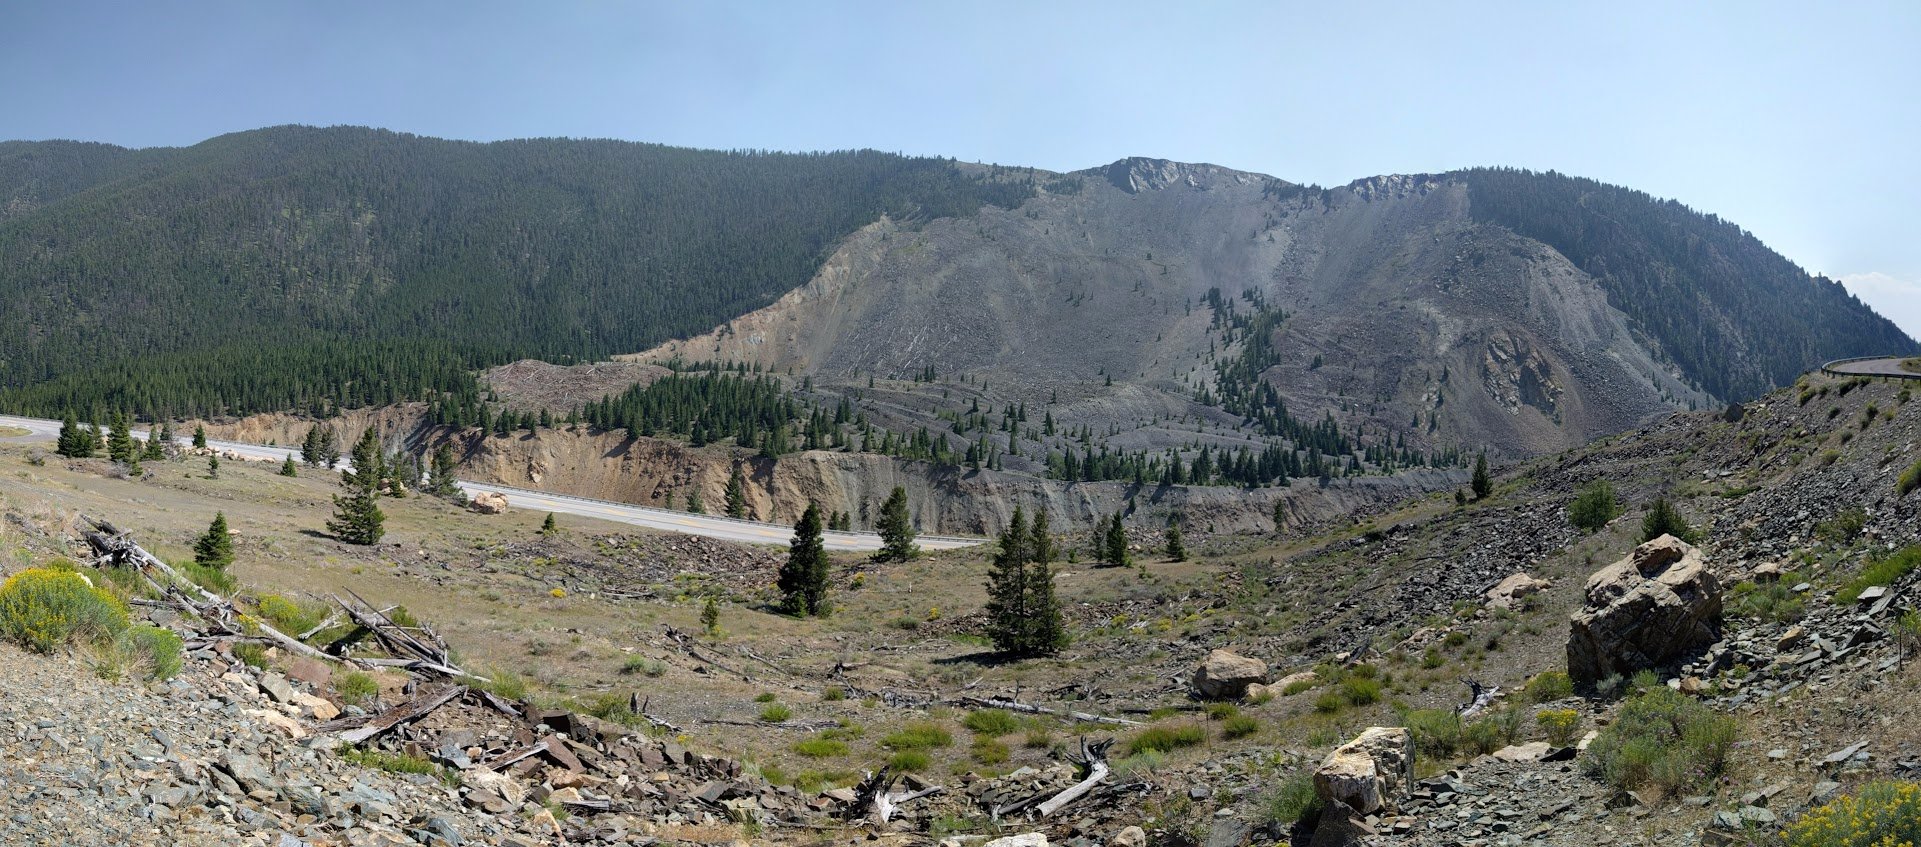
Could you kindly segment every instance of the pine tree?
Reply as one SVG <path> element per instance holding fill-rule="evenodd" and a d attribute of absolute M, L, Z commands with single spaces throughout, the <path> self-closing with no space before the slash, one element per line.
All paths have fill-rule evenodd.
<path fill-rule="evenodd" d="M 1056 652 L 1068 643 L 1055 590 L 1051 564 L 1057 553 L 1049 531 L 1046 513 L 1038 512 L 1032 526 L 1028 553 L 1032 564 L 1027 573 L 1027 595 L 1025 603 L 1028 616 L 1027 639 L 1024 655 L 1048 655 Z"/>
<path fill-rule="evenodd" d="M 210 453 L 208 457 L 208 479 L 219 479 L 219 471 L 220 463 L 218 453 Z"/>
<path fill-rule="evenodd" d="M 455 477 L 455 470 L 457 463 L 452 446 L 451 441 L 444 441 L 435 447 L 432 457 L 430 487 L 432 493 L 444 497 L 453 495 L 459 491 Z"/>
<path fill-rule="evenodd" d="M 1478 454 L 1471 482 L 1471 488 L 1476 500 L 1484 499 L 1492 492 L 1492 485 L 1488 470 L 1485 452 L 1484 450 Z"/>
<path fill-rule="evenodd" d="M 278 475 L 286 477 L 297 477 L 296 465 L 290 453 L 284 460 Z"/>
<path fill-rule="evenodd" d="M 144 445 L 141 459 L 157 461 L 165 458 L 165 440 L 161 434 L 158 426 L 150 426 Z"/>
<path fill-rule="evenodd" d="M 1173 562 L 1185 562 L 1187 557 L 1184 547 L 1182 531 L 1178 519 L 1170 518 L 1165 534 L 1166 552 L 1168 559 Z"/>
<path fill-rule="evenodd" d="M 231 534 L 223 512 L 217 512 L 207 531 L 196 540 L 194 547 L 194 559 L 196 564 L 203 567 L 223 570 L 234 561 Z"/>
<path fill-rule="evenodd" d="M 907 497 L 903 487 L 896 485 L 883 505 L 876 529 L 884 544 L 875 558 L 880 561 L 906 561 L 918 555 L 920 549 L 913 543 L 915 531 L 908 509 Z"/>
<path fill-rule="evenodd" d="M 108 441 L 108 457 L 116 463 L 133 464 L 138 460 L 131 434 L 129 421 L 124 413 L 116 413 L 111 420 Z"/>
<path fill-rule="evenodd" d="M 353 453 L 353 469 L 343 473 L 342 483 L 346 493 L 334 497 L 335 513 L 327 524 L 328 530 L 347 543 L 369 545 L 376 543 L 384 533 L 384 515 L 379 508 L 377 500 L 382 471 L 382 463 L 377 435 L 370 427 L 356 444 Z"/>
<path fill-rule="evenodd" d="M 988 600 L 985 609 L 989 631 L 988 636 L 1000 652 L 1019 655 L 1027 644 L 1029 615 L 1027 607 L 1028 591 L 1027 567 L 1031 537 L 1023 509 L 1017 505 L 1011 522 L 998 541 L 998 547 L 987 582 Z"/>
<path fill-rule="evenodd" d="M 687 512 L 694 514 L 705 514 L 704 504 L 699 490 L 696 489 L 689 494 L 687 505 Z"/>
<path fill-rule="evenodd" d="M 788 559 L 778 571 L 777 585 L 783 596 L 781 607 L 786 613 L 801 616 L 823 615 L 827 610 L 828 562 L 822 538 L 822 520 L 817 504 L 811 502 L 796 525 Z"/>
<path fill-rule="evenodd" d="M 550 537 L 558 535 L 559 531 L 554 513 L 548 512 L 541 527 L 540 531 L 541 535 Z"/>
<path fill-rule="evenodd" d="M 197 425 L 192 440 L 192 446 L 197 449 L 205 449 L 208 445 L 204 425 Z"/>
<path fill-rule="evenodd" d="M 1285 501 L 1278 498 L 1274 501 L 1272 518 L 1276 534 L 1284 531 L 1286 514 Z"/>
<path fill-rule="evenodd" d="M 1641 539 L 1643 543 L 1654 540 L 1662 535 L 1671 535 L 1685 542 L 1693 543 L 1698 540 L 1697 533 L 1664 496 L 1655 499 L 1650 505 L 1644 518 Z"/>
<path fill-rule="evenodd" d="M 718 637 L 720 630 L 719 624 L 720 616 L 719 602 L 715 595 L 709 594 L 704 601 L 701 615 L 701 619 L 705 633 L 710 638 Z"/>
<path fill-rule="evenodd" d="M 340 446 L 337 433 L 331 425 L 322 425 L 319 452 L 320 463 L 330 469 L 337 467 L 341 457 Z"/>
<path fill-rule="evenodd" d="M 63 420 L 56 451 L 61 455 L 70 458 L 89 458 L 95 455 L 96 437 L 80 427 L 72 413 L 68 413 Z"/>
<path fill-rule="evenodd" d="M 1116 513 L 1108 523 L 1103 546 L 1103 561 L 1116 566 L 1125 566 L 1130 564 L 1127 540 L 1121 514 Z"/>
<path fill-rule="evenodd" d="M 742 519 L 746 517 L 746 504 L 745 481 L 738 464 L 732 467 L 725 491 L 725 503 L 726 515 L 731 518 Z"/>
<path fill-rule="evenodd" d="M 324 461 L 324 449 L 322 439 L 322 425 L 317 423 L 309 427 L 303 440 L 301 451 L 301 461 L 311 467 L 319 467 Z"/>

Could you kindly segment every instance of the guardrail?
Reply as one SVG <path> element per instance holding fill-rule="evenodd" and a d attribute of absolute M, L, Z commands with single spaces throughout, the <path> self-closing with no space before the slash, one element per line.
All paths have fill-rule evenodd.
<path fill-rule="evenodd" d="M 1921 380 L 1921 373 L 1897 369 L 1893 372 L 1885 373 L 1880 372 L 1866 373 L 1837 370 L 1836 367 L 1853 363 L 1886 360 L 1900 362 L 1918 357 L 1880 355 L 1843 358 L 1823 363 L 1820 368 L 1821 373 L 1833 376 L 1862 376 L 1872 378 L 1879 378 L 1913 380 Z"/>

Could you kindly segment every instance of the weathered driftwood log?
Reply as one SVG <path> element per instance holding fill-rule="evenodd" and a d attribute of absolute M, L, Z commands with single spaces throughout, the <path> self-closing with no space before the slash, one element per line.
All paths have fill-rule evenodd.
<path fill-rule="evenodd" d="M 1064 716 L 1077 721 L 1125 726 L 1141 726 L 1139 722 L 1120 718 L 1116 718 L 1069 710 L 1060 710 L 998 698 L 982 698 L 967 696 L 952 699 L 951 703 L 979 708 L 996 708 L 1025 713 Z"/>

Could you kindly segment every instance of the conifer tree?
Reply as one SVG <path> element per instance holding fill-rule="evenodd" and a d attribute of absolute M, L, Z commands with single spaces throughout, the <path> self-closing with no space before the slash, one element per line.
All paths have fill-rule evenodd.
<path fill-rule="evenodd" d="M 738 464 L 732 467 L 725 491 L 725 512 L 728 517 L 738 519 L 746 518 L 746 504 L 745 481 Z"/>
<path fill-rule="evenodd" d="M 172 449 L 175 444 L 175 433 L 171 421 L 163 421 L 160 430 L 160 438 L 164 449 Z"/>
<path fill-rule="evenodd" d="M 1171 562 L 1183 562 L 1187 559 L 1182 531 L 1178 519 L 1170 518 L 1165 534 L 1166 554 Z"/>
<path fill-rule="evenodd" d="M 128 420 L 124 413 L 116 413 L 111 420 L 108 441 L 108 457 L 116 463 L 129 464 L 136 462 L 137 458 Z"/>
<path fill-rule="evenodd" d="M 80 427 L 72 413 L 68 413 L 64 418 L 57 444 L 57 451 L 60 455 L 70 458 L 90 458 L 96 454 L 97 437 Z"/>
<path fill-rule="evenodd" d="M 687 505 L 687 511 L 692 514 L 705 514 L 704 504 L 699 490 L 697 488 L 689 494 Z"/>
<path fill-rule="evenodd" d="M 788 559 L 778 571 L 777 585 L 783 596 L 781 607 L 788 614 L 807 616 L 825 614 L 829 575 L 828 562 L 822 538 L 822 520 L 817 504 L 811 502 L 796 525 Z"/>
<path fill-rule="evenodd" d="M 301 461 L 311 467 L 319 467 L 324 461 L 324 449 L 322 441 L 322 424 L 317 423 L 309 427 L 303 440 L 301 451 Z"/>
<path fill-rule="evenodd" d="M 286 477 L 297 477 L 296 465 L 290 453 L 284 460 L 279 472 L 279 475 Z"/>
<path fill-rule="evenodd" d="M 159 426 L 150 426 L 142 451 L 141 459 L 157 461 L 165 458 L 165 440 L 161 434 Z"/>
<path fill-rule="evenodd" d="M 915 531 L 908 509 L 907 497 L 903 487 L 895 486 L 882 506 L 881 513 L 876 529 L 884 544 L 875 558 L 880 561 L 906 561 L 918 555 L 919 549 L 914 543 Z"/>
<path fill-rule="evenodd" d="M 1478 454 L 1471 482 L 1471 488 L 1476 500 L 1484 499 L 1492 492 L 1492 485 L 1485 454 L 1485 449 Z"/>
<path fill-rule="evenodd" d="M 1027 599 L 1028 595 L 1027 563 L 1031 537 L 1023 509 L 1017 505 L 1011 522 L 998 541 L 998 547 L 987 582 L 988 601 L 985 608 L 989 631 L 988 636 L 1000 652 L 1019 655 L 1027 643 L 1028 619 Z"/>
<path fill-rule="evenodd" d="M 192 446 L 197 449 L 205 449 L 208 445 L 204 425 L 197 424 L 192 440 Z"/>
<path fill-rule="evenodd" d="M 234 561 L 231 534 L 223 512 L 217 512 L 207 531 L 196 540 L 194 547 L 194 559 L 196 564 L 204 567 L 223 570 Z"/>
<path fill-rule="evenodd" d="M 1272 518 L 1277 535 L 1284 530 L 1286 514 L 1285 501 L 1278 498 L 1274 501 Z"/>
<path fill-rule="evenodd" d="M 347 543 L 369 545 L 376 543 L 384 533 L 384 515 L 377 504 L 378 490 L 382 474 L 380 449 L 376 433 L 370 427 L 356 444 L 353 453 L 353 469 L 342 474 L 342 482 L 345 493 L 334 497 L 335 513 L 327 524 L 328 530 Z"/>
<path fill-rule="evenodd" d="M 1644 518 L 1641 539 L 1643 543 L 1654 540 L 1662 535 L 1671 535 L 1685 542 L 1694 543 L 1699 539 L 1697 533 L 1666 497 L 1658 497 L 1651 503 Z"/>
<path fill-rule="evenodd" d="M 459 490 L 456 482 L 455 471 L 457 463 L 452 446 L 451 441 L 442 441 L 433 451 L 431 463 L 430 490 L 433 494 L 445 497 L 454 495 Z"/>
<path fill-rule="evenodd" d="M 1116 566 L 1125 566 L 1130 564 L 1127 540 L 1121 514 L 1117 512 L 1108 523 L 1103 546 L 1103 561 Z"/>
<path fill-rule="evenodd" d="M 551 537 L 557 535 L 559 531 L 554 513 L 548 512 L 544 520 L 540 532 L 543 536 L 547 536 Z"/>
<path fill-rule="evenodd" d="M 1028 618 L 1025 648 L 1021 655 L 1050 655 L 1066 645 L 1067 639 L 1055 590 L 1051 564 L 1056 554 L 1045 512 L 1039 511 L 1032 525 L 1028 549 L 1031 565 L 1027 570 L 1026 607 Z"/>

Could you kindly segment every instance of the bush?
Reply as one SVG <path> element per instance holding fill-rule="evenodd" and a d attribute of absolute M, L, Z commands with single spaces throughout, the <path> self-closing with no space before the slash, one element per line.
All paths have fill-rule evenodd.
<path fill-rule="evenodd" d="M 1419 752 L 1437 757 L 1450 757 L 1462 746 L 1463 722 L 1455 711 L 1443 709 L 1412 710 L 1403 716 L 1403 720 Z"/>
<path fill-rule="evenodd" d="M 976 734 L 991 737 L 998 737 L 1012 733 L 1019 728 L 1019 720 L 1005 710 L 997 709 L 982 709 L 970 713 L 961 721 L 965 727 Z"/>
<path fill-rule="evenodd" d="M 1223 721 L 1239 714 L 1240 710 L 1236 705 L 1229 703 L 1214 703 L 1206 705 L 1205 712 L 1210 721 Z"/>
<path fill-rule="evenodd" d="M 1914 545 L 1902 549 L 1870 562 L 1863 572 L 1845 584 L 1835 595 L 1835 602 L 1843 604 L 1851 604 L 1857 601 L 1860 593 L 1869 587 L 1888 586 L 1906 576 L 1921 564 L 1921 545 Z"/>
<path fill-rule="evenodd" d="M 1783 839 L 1788 847 L 1873 847 L 1921 843 L 1921 785 L 1908 781 L 1880 781 L 1865 784 L 1854 794 L 1842 797 L 1806 813 L 1783 831 Z"/>
<path fill-rule="evenodd" d="M 1474 753 L 1483 754 L 1491 753 L 1514 743 L 1517 739 L 1525 719 L 1524 714 L 1516 707 L 1486 713 L 1483 717 L 1464 727 L 1462 734 L 1463 746 Z"/>
<path fill-rule="evenodd" d="M 930 765 L 930 759 L 926 753 L 919 750 L 903 750 L 894 754 L 888 761 L 888 767 L 897 772 L 916 772 L 924 770 Z"/>
<path fill-rule="evenodd" d="M 1303 771 L 1295 773 L 1278 783 L 1266 803 L 1266 816 L 1269 822 L 1290 826 L 1299 822 L 1318 816 L 1322 805 L 1314 786 L 1311 774 Z"/>
<path fill-rule="evenodd" d="M 208 591 L 225 596 L 232 594 L 237 586 L 237 579 L 225 570 L 189 562 L 175 566 L 175 569 L 196 585 Z"/>
<path fill-rule="evenodd" d="M 1175 749 L 1198 745 L 1205 741 L 1206 733 L 1202 726 L 1191 724 L 1176 726 L 1156 726 L 1148 727 L 1136 733 L 1128 742 L 1129 754 L 1136 754 L 1147 751 L 1165 753 Z"/>
<path fill-rule="evenodd" d="M 810 758 L 823 758 L 845 756 L 848 752 L 848 747 L 843 741 L 821 737 L 815 737 L 802 740 L 796 743 L 793 748 L 796 754 Z"/>
<path fill-rule="evenodd" d="M 1917 460 L 1915 464 L 1911 466 L 1898 477 L 1896 487 L 1897 497 L 1903 497 L 1921 487 L 1921 460 Z"/>
<path fill-rule="evenodd" d="M 1581 723 L 1581 716 L 1578 711 L 1571 709 L 1551 709 L 1537 712 L 1536 723 L 1542 730 L 1550 744 L 1559 747 L 1564 747 L 1571 743 Z"/>
<path fill-rule="evenodd" d="M 1606 480 L 1597 480 L 1581 490 L 1574 501 L 1568 506 L 1569 520 L 1576 527 L 1590 532 L 1598 531 L 1620 514 L 1620 508 L 1611 485 Z"/>
<path fill-rule="evenodd" d="M 846 693 L 844 689 L 838 686 L 834 686 L 826 689 L 821 696 L 821 700 L 825 702 L 837 702 L 846 700 Z"/>
<path fill-rule="evenodd" d="M 1318 712 L 1330 714 L 1337 713 L 1344 709 L 1348 704 L 1347 698 L 1339 690 L 1330 690 L 1324 692 L 1316 698 L 1313 708 Z"/>
<path fill-rule="evenodd" d="M 233 657 L 239 660 L 244 664 L 259 669 L 266 669 L 268 665 L 265 646 L 250 641 L 233 645 L 232 650 Z"/>
<path fill-rule="evenodd" d="M 937 724 L 926 722 L 912 723 L 884 737 L 880 742 L 882 746 L 892 750 L 901 751 L 948 747 L 952 745 L 952 736 L 946 729 Z"/>
<path fill-rule="evenodd" d="M 1027 731 L 1023 738 L 1023 746 L 1029 749 L 1044 749 L 1052 745 L 1052 735 L 1044 728 L 1036 727 Z"/>
<path fill-rule="evenodd" d="M 1532 703 L 1545 703 L 1567 698 L 1573 694 L 1573 685 L 1570 677 L 1567 673 L 1559 671 L 1547 671 L 1536 676 L 1527 683 L 1524 690 L 1526 696 Z"/>
<path fill-rule="evenodd" d="M 985 765 L 992 765 L 1006 762 L 1010 757 L 1010 750 L 1005 744 L 988 737 L 981 737 L 974 742 L 971 748 L 971 753 L 976 762 Z"/>
<path fill-rule="evenodd" d="M 1376 679 L 1364 677 L 1351 677 L 1342 681 L 1340 688 L 1341 694 L 1348 703 L 1355 706 L 1368 705 L 1380 701 L 1382 688 L 1381 683 Z"/>
<path fill-rule="evenodd" d="M 1791 587 L 1803 581 L 1800 574 L 1785 574 L 1777 581 L 1765 584 L 1742 582 L 1730 588 L 1727 612 L 1734 616 L 1773 622 L 1788 622 L 1799 620 L 1804 614 L 1805 603 L 1802 595 L 1794 593 Z"/>
<path fill-rule="evenodd" d="M 129 627 L 128 612 L 126 606 L 104 590 L 93 586 L 77 573 L 35 568 L 14 575 L 0 585 L 0 634 L 33 651 L 47 653 L 76 639 L 82 639 L 101 644 L 110 643 Z"/>
<path fill-rule="evenodd" d="M 1281 692 L 1283 696 L 1292 696 L 1311 689 L 1315 686 L 1315 681 L 1303 679 L 1293 681 L 1284 686 Z"/>
<path fill-rule="evenodd" d="M 1625 703 L 1614 721 L 1604 729 L 1589 749 L 1589 770 L 1617 788 L 1630 789 L 1654 784 L 1674 794 L 1709 783 L 1720 776 L 1738 732 L 1737 719 L 1716 713 L 1706 705 L 1663 686 L 1649 688 Z"/>
<path fill-rule="evenodd" d="M 1823 540 L 1833 544 L 1842 544 L 1854 539 L 1867 524 L 1868 516 L 1864 509 L 1857 507 L 1851 507 L 1838 513 L 1834 517 L 1816 524 L 1814 528 L 1814 534 Z"/>
<path fill-rule="evenodd" d="M 1237 739 L 1252 735 L 1260 730 L 1260 721 L 1253 716 L 1236 714 L 1225 718 L 1222 722 L 1222 737 L 1228 739 Z"/>
<path fill-rule="evenodd" d="M 268 594 L 260 597 L 255 604 L 255 610 L 259 616 L 265 619 L 282 632 L 297 636 L 319 624 L 324 619 L 327 609 L 318 603 L 300 604 L 279 595 Z"/>
<path fill-rule="evenodd" d="M 178 673 L 182 666 L 181 654 L 183 645 L 182 639 L 169 629 L 143 624 L 139 624 L 129 628 L 121 637 L 126 653 L 135 657 L 147 670 L 149 679 L 170 679 Z"/>
<path fill-rule="evenodd" d="M 764 692 L 754 697 L 754 702 L 761 703 L 770 703 L 776 700 L 776 695 L 771 692 Z"/>
<path fill-rule="evenodd" d="M 379 685 L 376 679 L 366 672 L 352 671 L 335 678 L 333 682 L 334 689 L 344 703 L 351 705 L 363 706 L 372 701 L 379 694 Z"/>
<path fill-rule="evenodd" d="M 1699 539 L 1696 532 L 1666 498 L 1656 498 L 1649 507 L 1643 521 L 1641 540 L 1644 543 L 1664 535 L 1671 535 L 1685 542 L 1697 543 Z"/>
<path fill-rule="evenodd" d="M 624 661 L 619 673 L 627 675 L 639 674 L 649 677 L 658 677 L 663 675 L 666 668 L 664 663 L 642 656 L 629 656 Z"/>
<path fill-rule="evenodd" d="M 770 723 L 778 723 L 786 721 L 792 716 L 791 710 L 787 706 L 778 703 L 771 703 L 763 708 L 759 714 L 759 720 Z"/>

